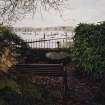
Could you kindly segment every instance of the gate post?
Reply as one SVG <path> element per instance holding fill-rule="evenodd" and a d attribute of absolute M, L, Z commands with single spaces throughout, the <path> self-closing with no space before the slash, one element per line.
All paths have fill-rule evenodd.
<path fill-rule="evenodd" d="M 64 69 L 64 105 L 67 105 L 67 96 L 68 92 L 67 94 L 68 90 L 67 77 L 67 73 L 65 65 L 63 69 Z"/>

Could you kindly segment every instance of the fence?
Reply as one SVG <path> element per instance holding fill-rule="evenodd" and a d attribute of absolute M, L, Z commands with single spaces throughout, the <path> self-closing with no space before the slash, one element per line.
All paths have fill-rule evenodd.
<path fill-rule="evenodd" d="M 28 43 L 30 47 L 35 48 L 68 48 L 72 46 L 72 41 L 71 37 L 66 37 L 68 38 L 61 38 L 53 39 L 49 39 L 35 40 L 30 39 L 32 40 L 26 40 L 26 43 Z"/>

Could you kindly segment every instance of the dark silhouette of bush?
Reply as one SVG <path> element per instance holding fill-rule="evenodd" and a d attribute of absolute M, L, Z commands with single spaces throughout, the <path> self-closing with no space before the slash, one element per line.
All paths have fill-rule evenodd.
<path fill-rule="evenodd" d="M 11 28 L 7 26 L 0 25 L 0 56 L 5 53 L 5 48 L 8 48 L 9 49 L 11 53 L 13 53 L 14 56 L 19 63 L 24 61 L 27 56 L 29 47 L 25 42 L 24 40 L 19 37 L 19 36 L 14 33 L 13 33 Z"/>
<path fill-rule="evenodd" d="M 97 79 L 102 78 L 104 70 L 105 70 L 105 22 L 103 22 L 103 23 L 95 25 L 93 24 L 79 24 L 78 28 L 77 26 L 75 30 L 74 43 L 74 58 L 73 58 L 76 64 L 77 68 L 80 71 L 78 72 L 85 73 L 87 75 L 89 76 L 87 77 L 92 77 L 93 79 Z"/>

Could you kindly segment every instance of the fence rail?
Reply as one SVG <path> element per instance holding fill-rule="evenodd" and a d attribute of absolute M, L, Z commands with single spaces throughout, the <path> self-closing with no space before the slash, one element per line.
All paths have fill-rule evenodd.
<path fill-rule="evenodd" d="M 71 46 L 72 46 L 72 41 L 71 37 L 66 37 L 68 38 L 64 38 L 50 39 L 46 39 L 36 40 L 30 39 L 32 40 L 27 40 L 25 41 L 28 45 L 29 44 L 30 47 L 35 48 L 67 48 Z"/>

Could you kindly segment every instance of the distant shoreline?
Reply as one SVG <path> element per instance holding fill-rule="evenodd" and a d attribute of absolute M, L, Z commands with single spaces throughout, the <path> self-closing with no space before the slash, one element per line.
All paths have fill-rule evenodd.
<path fill-rule="evenodd" d="M 40 28 L 26 27 L 20 27 L 22 28 L 18 27 L 12 27 L 13 31 L 18 32 L 18 31 L 23 32 L 36 32 L 49 31 L 59 31 L 72 32 L 74 31 L 74 28 L 70 26 L 59 26 L 57 27 L 50 27 Z"/>

